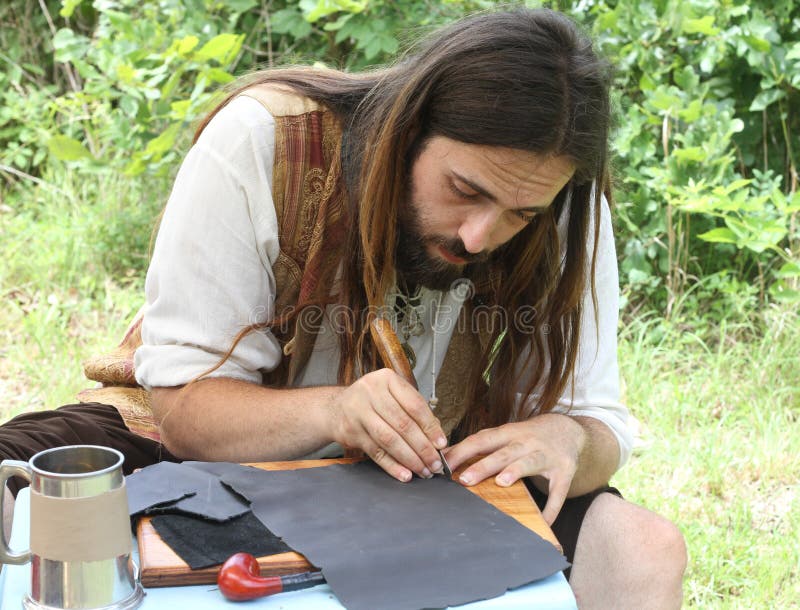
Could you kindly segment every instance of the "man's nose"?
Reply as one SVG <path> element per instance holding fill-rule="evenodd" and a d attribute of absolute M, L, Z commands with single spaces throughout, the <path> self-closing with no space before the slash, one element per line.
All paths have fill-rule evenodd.
<path fill-rule="evenodd" d="M 492 237 L 499 220 L 499 215 L 496 210 L 489 208 L 471 211 L 462 222 L 458 233 L 459 237 L 463 243 L 466 250 L 472 254 L 476 254 L 492 248 Z"/>

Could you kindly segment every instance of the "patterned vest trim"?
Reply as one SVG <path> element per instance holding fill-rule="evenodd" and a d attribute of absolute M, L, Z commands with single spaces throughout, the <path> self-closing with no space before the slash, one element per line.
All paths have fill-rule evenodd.
<path fill-rule="evenodd" d="M 341 260 L 347 232 L 346 195 L 341 169 L 341 128 L 333 113 L 315 102 L 280 85 L 256 85 L 240 94 L 258 100 L 276 120 L 276 138 L 272 193 L 279 226 L 279 254 L 273 268 L 276 284 L 275 313 L 279 316 L 305 304 L 323 302 L 329 297 L 330 285 L 326 278 L 333 277 Z M 145 306 L 135 315 L 118 348 L 83 362 L 86 378 L 99 382 L 102 386 L 78 393 L 80 402 L 97 402 L 114 406 L 132 432 L 159 441 L 159 432 L 151 411 L 149 393 L 136 383 L 132 356 L 141 342 L 141 327 Z M 462 309 L 437 380 L 438 407 L 437 414 L 448 436 L 463 418 L 466 408 L 467 379 L 491 337 L 489 324 L 474 316 L 472 303 L 468 301 Z M 289 387 L 309 360 L 322 319 L 321 308 L 309 307 L 297 319 L 293 330 L 273 331 L 284 348 L 285 357 L 276 369 L 264 375 L 264 384 L 275 387 Z"/>

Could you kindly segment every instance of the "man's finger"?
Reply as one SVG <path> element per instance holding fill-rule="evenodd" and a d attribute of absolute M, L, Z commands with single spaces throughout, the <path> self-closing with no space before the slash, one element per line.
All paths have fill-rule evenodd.
<path fill-rule="evenodd" d="M 398 463 L 394 458 L 372 440 L 368 438 L 363 444 L 362 448 L 367 455 L 379 466 L 391 476 L 402 482 L 409 482 L 413 476 L 412 471 Z"/>
<path fill-rule="evenodd" d="M 420 468 L 427 467 L 432 470 L 436 470 L 441 466 L 436 464 L 439 460 L 438 454 L 434 446 L 410 410 L 393 395 L 390 388 L 388 399 L 374 406 L 376 412 L 397 434 L 410 448 L 422 465 L 418 470 L 411 462 L 403 462 L 423 476 Z M 436 427 L 440 429 L 438 421 L 430 412 L 426 404 L 422 407 L 428 411 L 428 416 L 434 420 Z"/>
<path fill-rule="evenodd" d="M 496 484 L 504 487 L 509 486 L 524 477 L 536 476 L 542 474 L 547 468 L 547 456 L 540 450 L 531 451 L 527 448 L 522 456 L 507 466 L 495 479 Z"/>
<path fill-rule="evenodd" d="M 552 525 L 559 513 L 568 495 L 570 484 L 570 480 L 558 479 L 555 478 L 549 481 L 548 498 L 544 509 L 542 515 L 548 525 Z"/>
<path fill-rule="evenodd" d="M 524 444 L 520 442 L 512 442 L 507 445 L 493 452 L 469 467 L 460 475 L 459 479 L 462 484 L 468 485 L 473 485 L 478 483 L 505 470 L 508 466 L 521 458 L 525 455 L 527 450 Z"/>
<path fill-rule="evenodd" d="M 429 440 L 436 448 L 441 449 L 447 445 L 447 439 L 441 427 L 441 423 L 431 409 L 428 403 L 416 389 L 396 374 L 389 383 L 389 391 L 395 399 L 414 420 Z"/>
<path fill-rule="evenodd" d="M 532 449 L 526 446 L 522 456 L 507 467 L 496 478 L 496 483 L 501 486 L 509 486 L 521 478 L 540 475 L 547 471 L 551 466 L 546 453 L 540 449 Z"/>
<path fill-rule="evenodd" d="M 468 437 L 459 443 L 448 449 L 446 453 L 446 458 L 452 469 L 456 469 L 471 458 L 480 455 L 488 455 L 499 449 L 509 442 L 507 435 L 503 433 L 502 428 L 491 428 L 482 430 Z"/>
<path fill-rule="evenodd" d="M 426 465 L 414 450 L 398 432 L 377 413 L 373 413 L 368 422 L 362 424 L 371 442 L 403 467 L 424 477 L 430 476 L 430 471 L 426 472 Z"/>

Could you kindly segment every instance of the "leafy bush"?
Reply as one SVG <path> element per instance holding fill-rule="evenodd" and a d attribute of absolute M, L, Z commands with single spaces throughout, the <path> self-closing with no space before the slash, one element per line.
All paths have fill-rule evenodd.
<path fill-rule="evenodd" d="M 800 210 L 795 153 L 800 147 L 800 114 L 800 8 L 791 0 L 723 3 L 712 0 L 604 0 L 588 3 L 591 23 L 603 51 L 615 60 L 619 92 L 619 127 L 615 141 L 619 184 L 618 209 L 623 272 L 634 300 L 645 300 L 672 313 L 691 287 L 704 277 L 716 277 L 720 297 L 730 288 L 754 281 L 758 287 L 756 303 L 764 303 L 768 297 L 796 300 L 800 241 L 796 219 Z"/>
<path fill-rule="evenodd" d="M 718 317 L 777 299 L 800 299 L 800 244 L 797 152 L 800 148 L 800 9 L 794 0 L 729 0 L 570 0 L 556 5 L 591 29 L 602 51 L 616 64 L 618 123 L 615 139 L 619 254 L 628 310 L 655 309 L 679 320 L 689 313 Z M 87 177 L 110 175 L 155 185 L 145 213 L 129 211 L 132 223 L 147 223 L 163 202 L 165 181 L 184 152 L 193 121 L 199 117 L 220 88 L 238 75 L 260 67 L 302 61 L 357 69 L 387 61 L 428 28 L 470 12 L 493 8 L 492 1 L 287 0 L 46 0 L 47 13 L 26 0 L 12 0 L 0 13 L 15 26 L 0 31 L 4 51 L 0 68 L 0 169 L 9 187 L 7 199 L 18 210 L 37 205 L 29 190 L 35 178 L 56 181 L 71 171 Z M 118 252 L 141 247 L 134 241 Z"/>

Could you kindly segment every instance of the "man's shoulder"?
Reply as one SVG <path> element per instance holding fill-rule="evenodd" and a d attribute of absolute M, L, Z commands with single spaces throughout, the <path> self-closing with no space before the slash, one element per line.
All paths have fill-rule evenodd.
<path fill-rule="evenodd" d="M 325 110 L 322 105 L 285 84 L 279 83 L 260 83 L 249 87 L 238 95 L 255 99 L 265 107 L 274 118 L 300 115 Z"/>

